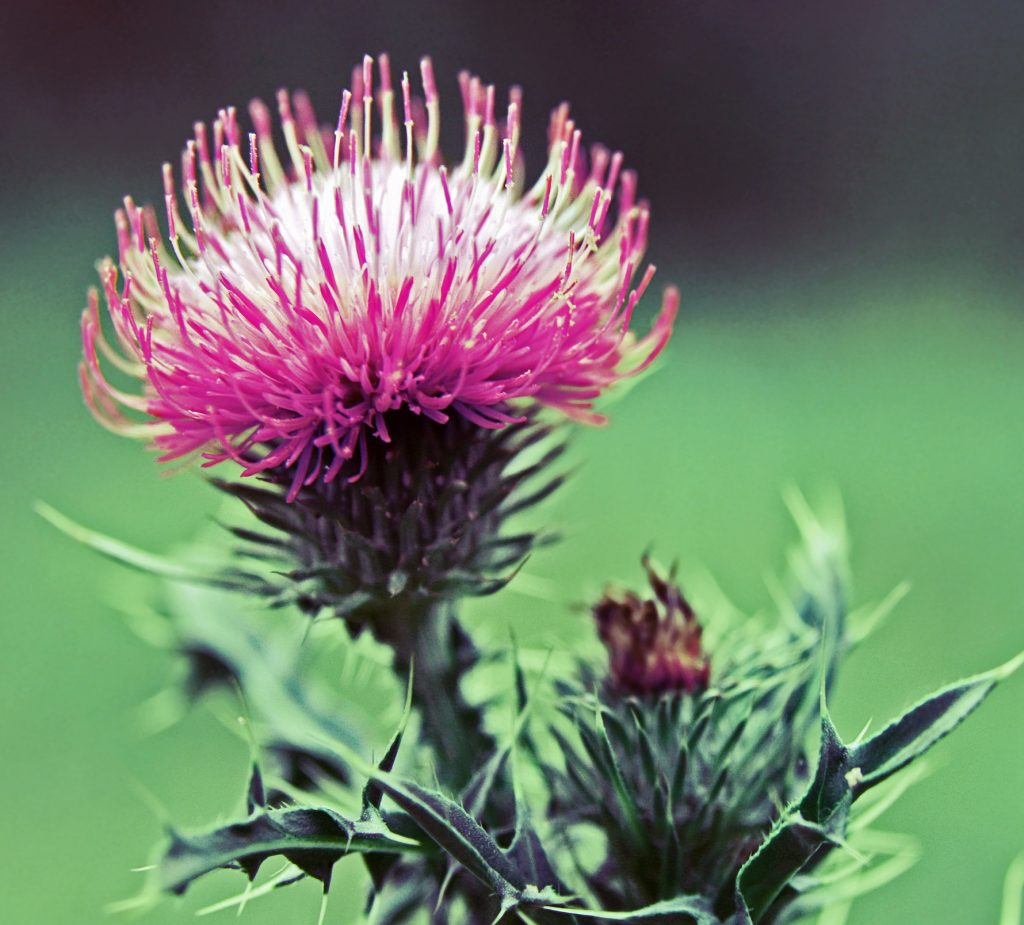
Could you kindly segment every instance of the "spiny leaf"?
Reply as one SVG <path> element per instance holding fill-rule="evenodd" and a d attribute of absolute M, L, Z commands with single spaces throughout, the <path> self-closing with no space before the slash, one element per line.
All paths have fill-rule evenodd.
<path fill-rule="evenodd" d="M 439 791 L 430 789 L 370 766 L 357 755 L 342 747 L 342 757 L 362 772 L 372 777 L 384 793 L 418 825 L 421 830 L 455 861 L 491 888 L 505 904 L 515 905 L 527 901 L 528 890 L 532 885 L 513 859 L 506 854 L 476 820 L 460 805 Z M 545 893 L 545 901 L 555 895 Z"/>
<path fill-rule="evenodd" d="M 517 810 L 516 830 L 512 843 L 506 853 L 512 860 L 526 874 L 529 883 L 541 883 L 554 884 L 556 889 L 561 889 L 560 881 L 539 837 L 529 820 L 528 814 L 523 810 Z"/>
<path fill-rule="evenodd" d="M 869 740 L 850 748 L 842 742 L 830 719 L 824 700 L 824 685 L 821 694 L 821 746 L 816 774 L 800 804 L 789 808 L 761 846 L 742 867 L 736 880 L 736 898 L 740 925 L 760 922 L 796 875 L 813 865 L 832 847 L 839 843 L 845 833 L 850 806 L 857 797 L 909 764 L 962 722 L 984 699 L 996 684 L 1024 665 L 1024 653 L 1002 667 L 954 684 L 928 697 Z"/>
<path fill-rule="evenodd" d="M 850 752 L 842 742 L 823 703 L 818 766 L 813 780 L 800 805 L 800 812 L 803 817 L 815 823 L 826 823 L 845 800 L 850 789 L 846 777 L 850 767 Z"/>
<path fill-rule="evenodd" d="M 455 860 L 502 895 L 526 886 L 525 881 L 494 840 L 464 808 L 440 792 L 423 787 L 414 782 L 399 778 L 370 765 L 354 752 L 338 743 L 334 743 L 345 760 L 373 779 L 382 791 L 414 820 L 424 833 Z"/>
<path fill-rule="evenodd" d="M 172 833 L 170 844 L 157 867 L 158 885 L 164 891 L 182 893 L 194 881 L 205 874 L 223 867 L 241 867 L 252 880 L 265 858 L 280 854 L 309 875 L 326 882 L 334 863 L 347 854 L 354 852 L 422 853 L 424 847 L 415 840 L 393 833 L 381 822 L 350 821 L 329 808 L 305 807 L 257 812 L 245 820 L 189 836 Z"/>
<path fill-rule="evenodd" d="M 1003 666 L 953 684 L 924 699 L 880 732 L 852 750 L 851 763 L 857 770 L 856 790 L 858 794 L 883 781 L 921 755 L 960 724 L 968 715 L 976 709 L 999 682 L 1015 672 L 1024 662 L 1023 653 Z"/>
<path fill-rule="evenodd" d="M 543 907 L 548 911 L 601 920 L 631 922 L 660 919 L 692 925 L 720 925 L 720 920 L 715 916 L 707 899 L 701 896 L 681 896 L 641 908 L 624 912 L 617 912 L 550 905 Z"/>
<path fill-rule="evenodd" d="M 462 807 L 438 791 L 430 790 L 413 782 L 401 780 L 379 772 L 374 775 L 382 790 L 421 827 L 424 833 L 456 861 L 503 896 L 521 891 L 526 885 L 525 879 L 492 838 Z"/>
<path fill-rule="evenodd" d="M 737 877 L 737 907 L 744 925 L 759 922 L 789 882 L 822 846 L 832 843 L 832 838 L 822 826 L 804 820 L 797 815 L 790 815 L 777 824 L 758 850 L 742 867 Z"/>
<path fill-rule="evenodd" d="M 849 752 L 842 743 L 829 717 L 823 701 L 821 744 L 816 774 L 799 806 L 790 808 L 757 850 L 740 869 L 736 882 L 737 905 L 741 914 L 754 923 L 760 922 L 793 877 L 805 867 L 823 846 L 834 844 L 844 831 L 847 811 L 853 798 L 845 776 L 849 769 Z"/>

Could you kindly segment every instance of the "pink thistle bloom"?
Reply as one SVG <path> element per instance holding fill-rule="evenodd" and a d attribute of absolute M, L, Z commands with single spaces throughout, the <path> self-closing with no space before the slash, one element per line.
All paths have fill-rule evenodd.
<path fill-rule="evenodd" d="M 221 111 L 210 132 L 199 122 L 183 153 L 183 201 L 191 221 L 183 221 L 170 164 L 163 166 L 168 237 L 162 240 L 154 211 L 127 200 L 116 216 L 120 270 L 108 259 L 99 270 L 115 339 L 104 337 L 95 290 L 83 315 L 82 390 L 96 418 L 117 433 L 150 437 L 165 461 L 200 454 L 208 465 L 234 458 L 248 475 L 274 469 L 289 471 L 289 501 L 305 486 L 362 468 L 368 439 L 389 440 L 388 413 L 403 408 L 442 424 L 454 413 L 485 429 L 518 421 L 531 402 L 598 424 L 592 402 L 614 382 L 643 370 L 657 355 L 670 335 L 679 295 L 670 288 L 651 331 L 639 340 L 628 330 L 634 309 L 655 269 L 638 274 L 647 238 L 649 207 L 636 199 L 636 174 L 622 168 L 622 155 L 596 146 L 586 155 L 566 103 L 551 114 L 548 163 L 534 187 L 524 190 L 519 142 L 521 101 L 518 89 L 511 91 L 505 119 L 496 116 L 494 87 L 460 74 L 467 142 L 462 163 L 446 168 L 438 151 L 439 99 L 429 58 L 422 61 L 423 100 L 413 97 L 407 73 L 396 90 L 386 55 L 380 55 L 376 77 L 369 57 L 356 69 L 334 130 L 319 125 L 305 94 L 278 93 L 278 104 L 289 163 L 277 158 L 268 108 L 258 99 L 249 106 L 255 131 L 244 138 L 234 108 Z M 126 393 L 108 380 L 99 358 L 144 383 L 140 394 Z"/>

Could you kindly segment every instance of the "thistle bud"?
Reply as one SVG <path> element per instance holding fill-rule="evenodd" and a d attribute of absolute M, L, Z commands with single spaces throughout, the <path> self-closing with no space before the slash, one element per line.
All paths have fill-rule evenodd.
<path fill-rule="evenodd" d="M 610 589 L 593 609 L 599 635 L 609 654 L 609 684 L 620 692 L 642 696 L 677 691 L 689 693 L 704 691 L 709 685 L 710 663 L 701 646 L 702 629 L 692 608 L 676 585 L 660 577 L 645 555 L 643 563 L 654 597 L 645 600 L 632 592 L 619 593 Z"/>

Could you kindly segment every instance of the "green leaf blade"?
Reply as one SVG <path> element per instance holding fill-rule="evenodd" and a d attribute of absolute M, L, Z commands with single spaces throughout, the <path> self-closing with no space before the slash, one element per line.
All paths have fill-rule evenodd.
<path fill-rule="evenodd" d="M 998 668 L 955 683 L 925 698 L 876 735 L 852 749 L 851 764 L 857 771 L 855 791 L 858 795 L 885 780 L 923 754 L 952 731 L 984 701 L 998 683 L 1016 671 L 1024 662 L 1023 654 Z"/>
<path fill-rule="evenodd" d="M 564 906 L 547 905 L 542 908 L 548 911 L 599 920 L 632 922 L 661 920 L 667 922 L 687 923 L 687 925 L 720 925 L 720 921 L 713 913 L 709 902 L 705 897 L 691 895 L 677 897 L 638 909 L 622 912 L 616 912 L 592 909 L 582 909 Z"/>
<path fill-rule="evenodd" d="M 319 807 L 303 807 L 258 812 L 243 820 L 188 836 L 173 833 L 169 845 L 156 869 L 157 883 L 160 891 L 181 894 L 195 881 L 206 874 L 225 867 L 241 867 L 252 879 L 265 859 L 280 854 L 310 875 L 325 882 L 334 863 L 349 853 L 422 853 L 424 849 L 420 843 L 391 832 L 381 823 L 365 824 L 348 820 L 332 810 Z"/>

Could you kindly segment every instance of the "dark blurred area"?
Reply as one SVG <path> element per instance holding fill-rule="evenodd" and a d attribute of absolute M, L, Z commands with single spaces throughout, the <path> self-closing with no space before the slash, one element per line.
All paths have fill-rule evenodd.
<path fill-rule="evenodd" d="M 825 3 L 807 0 L 625 3 L 593 0 L 482 2 L 279 3 L 227 2 L 163 4 L 107 0 L 66 2 L 8 5 L 0 44 L 5 73 L 2 215 L 15 226 L 28 208 L 58 212 L 75 188 L 78 210 L 95 201 L 97 218 L 128 192 L 148 201 L 159 198 L 159 163 L 176 157 L 194 119 L 211 117 L 220 106 L 272 94 L 279 85 L 309 89 L 324 121 L 333 121 L 341 89 L 363 52 L 390 51 L 395 66 L 415 71 L 420 54 L 433 54 L 440 81 L 448 151 L 460 150 L 456 71 L 467 67 L 502 88 L 518 82 L 525 90 L 525 146 L 531 171 L 540 170 L 546 113 L 563 98 L 570 100 L 585 138 L 624 149 L 654 207 L 653 259 L 712 273 L 753 271 L 784 258 L 862 272 L 873 264 L 948 263 L 1015 278 L 1024 247 L 1024 125 L 1020 104 L 1024 81 L 1024 4 L 1004 0 Z"/>

